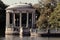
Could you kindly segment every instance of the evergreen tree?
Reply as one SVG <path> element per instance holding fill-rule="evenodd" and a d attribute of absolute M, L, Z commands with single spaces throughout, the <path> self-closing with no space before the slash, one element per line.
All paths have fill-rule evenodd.
<path fill-rule="evenodd" d="M 5 26 L 6 20 L 6 15 L 5 11 L 6 13 L 5 9 L 7 6 L 0 0 L 0 34 L 4 34 L 5 30 Z"/>

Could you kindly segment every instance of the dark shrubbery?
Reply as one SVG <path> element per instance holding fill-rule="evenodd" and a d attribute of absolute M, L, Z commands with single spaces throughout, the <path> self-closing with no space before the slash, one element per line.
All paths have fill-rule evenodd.
<path fill-rule="evenodd" d="M 4 34 L 5 30 L 5 24 L 6 20 L 5 22 L 6 18 L 6 13 L 5 9 L 7 6 L 0 0 L 0 34 Z"/>

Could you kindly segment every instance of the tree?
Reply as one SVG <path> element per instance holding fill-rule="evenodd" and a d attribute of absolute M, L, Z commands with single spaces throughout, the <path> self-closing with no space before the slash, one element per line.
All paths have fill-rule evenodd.
<path fill-rule="evenodd" d="M 6 18 L 6 14 L 5 11 L 6 13 L 5 9 L 7 6 L 0 0 L 0 34 L 4 34 L 5 30 L 5 26 L 6 20 L 5 22 Z"/>
<path fill-rule="evenodd" d="M 57 27 L 59 27 L 60 29 L 60 3 L 57 3 L 57 6 L 51 14 L 51 16 L 49 18 L 49 23 L 50 23 L 52 28 Z"/>
<path fill-rule="evenodd" d="M 38 10 L 40 13 L 39 19 L 37 20 L 36 24 L 37 24 L 37 26 L 38 28 L 41 28 L 41 27 L 48 27 L 49 23 L 48 23 L 48 20 L 50 16 L 52 11 L 53 12 L 54 8 L 56 7 L 56 1 L 53 1 L 53 0 L 46 0 L 46 2 L 44 3 L 44 1 L 39 1 L 39 5 L 41 6 L 39 8 Z M 46 3 L 46 4 L 45 3 Z M 44 25 L 44 26 L 43 26 Z"/>

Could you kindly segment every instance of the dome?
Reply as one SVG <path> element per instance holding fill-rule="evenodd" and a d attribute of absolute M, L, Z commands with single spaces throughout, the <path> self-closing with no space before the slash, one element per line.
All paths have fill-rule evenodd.
<path fill-rule="evenodd" d="M 13 4 L 15 5 L 11 5 L 6 8 L 7 9 L 13 9 L 24 8 L 32 8 L 32 6 L 28 4 Z"/>

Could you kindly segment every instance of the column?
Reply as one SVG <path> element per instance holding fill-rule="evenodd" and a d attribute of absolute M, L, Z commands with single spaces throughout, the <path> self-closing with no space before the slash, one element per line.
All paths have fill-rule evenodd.
<path fill-rule="evenodd" d="M 15 13 L 13 13 L 13 27 L 15 27 Z"/>
<path fill-rule="evenodd" d="M 33 27 L 33 18 L 34 20 L 33 16 L 34 16 L 32 12 L 32 29 Z"/>
<path fill-rule="evenodd" d="M 22 13 L 20 13 L 20 27 L 22 27 Z"/>
<path fill-rule="evenodd" d="M 6 27 L 10 27 L 10 16 L 8 12 L 6 14 Z"/>
<path fill-rule="evenodd" d="M 33 12 L 33 24 L 34 28 L 35 26 L 36 20 L 35 22 L 36 18 L 35 20 L 36 16 L 35 18 L 35 12 Z"/>
<path fill-rule="evenodd" d="M 20 17 L 19 20 L 20 26 L 19 24 L 20 28 L 20 32 L 19 30 L 21 36 L 22 34 L 22 13 L 20 13 Z"/>
<path fill-rule="evenodd" d="M 27 23 L 26 27 L 28 27 L 29 23 L 28 24 L 29 18 L 29 13 L 27 11 Z"/>

